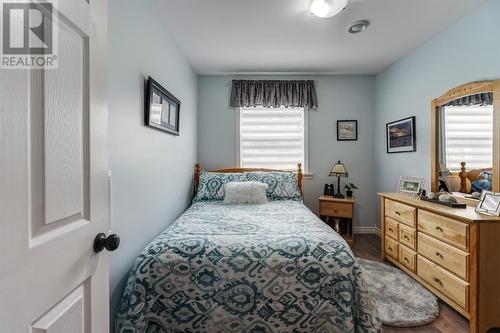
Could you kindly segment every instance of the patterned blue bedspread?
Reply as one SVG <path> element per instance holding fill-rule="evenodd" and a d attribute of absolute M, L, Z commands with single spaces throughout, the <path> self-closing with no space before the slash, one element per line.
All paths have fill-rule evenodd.
<path fill-rule="evenodd" d="M 217 201 L 194 203 L 182 216 L 146 247 L 133 266 L 116 315 L 116 332 L 152 332 L 236 332 L 261 333 L 274 332 L 285 333 L 381 332 L 381 326 L 376 309 L 363 280 L 360 267 L 346 242 L 299 201 L 272 201 L 263 205 L 227 205 Z"/>

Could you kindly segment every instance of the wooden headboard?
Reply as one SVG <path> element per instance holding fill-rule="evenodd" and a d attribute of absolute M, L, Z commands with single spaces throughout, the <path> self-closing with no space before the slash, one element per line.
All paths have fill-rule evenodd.
<path fill-rule="evenodd" d="M 278 170 L 274 169 L 256 168 L 229 168 L 227 169 L 223 169 L 209 170 L 209 172 L 228 173 L 256 172 L 290 172 L 290 170 Z M 200 174 L 202 169 L 200 163 L 196 163 L 194 169 L 194 186 L 193 195 L 195 195 L 198 187 Z M 302 180 L 303 176 L 301 167 L 302 163 L 298 163 L 297 168 L 298 184 L 301 195 L 302 193 Z"/>

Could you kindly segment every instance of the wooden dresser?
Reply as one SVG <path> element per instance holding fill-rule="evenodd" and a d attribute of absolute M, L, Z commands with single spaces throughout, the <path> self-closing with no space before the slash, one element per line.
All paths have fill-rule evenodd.
<path fill-rule="evenodd" d="M 381 193 L 381 225 L 382 229 L 381 246 L 382 259 L 387 259 L 407 273 L 444 301 L 470 320 L 471 332 L 486 332 L 493 328 L 500 328 L 500 218 L 478 214 L 471 205 L 464 209 L 456 209 L 423 201 L 419 199 L 394 193 Z"/>

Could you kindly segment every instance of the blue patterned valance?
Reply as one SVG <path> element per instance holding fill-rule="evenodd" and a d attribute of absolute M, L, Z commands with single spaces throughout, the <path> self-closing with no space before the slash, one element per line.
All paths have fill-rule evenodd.
<path fill-rule="evenodd" d="M 311 80 L 302 81 L 298 80 L 289 81 L 279 80 L 233 80 L 230 101 L 230 106 L 233 107 L 301 107 L 312 109 L 316 109 L 318 104 L 315 86 L 315 82 Z"/>
<path fill-rule="evenodd" d="M 493 105 L 493 93 L 491 92 L 485 92 L 487 93 L 482 93 L 466 96 L 463 97 L 449 102 L 443 106 L 470 106 L 479 105 L 483 106 L 488 105 Z"/>

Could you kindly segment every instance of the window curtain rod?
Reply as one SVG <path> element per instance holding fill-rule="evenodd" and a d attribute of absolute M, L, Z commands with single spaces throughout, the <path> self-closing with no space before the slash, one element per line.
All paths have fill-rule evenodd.
<path fill-rule="evenodd" d="M 268 108 L 289 107 L 301 107 L 311 109 L 316 109 L 318 105 L 314 80 L 233 80 L 232 84 L 230 102 L 230 107 L 264 107 Z"/>

